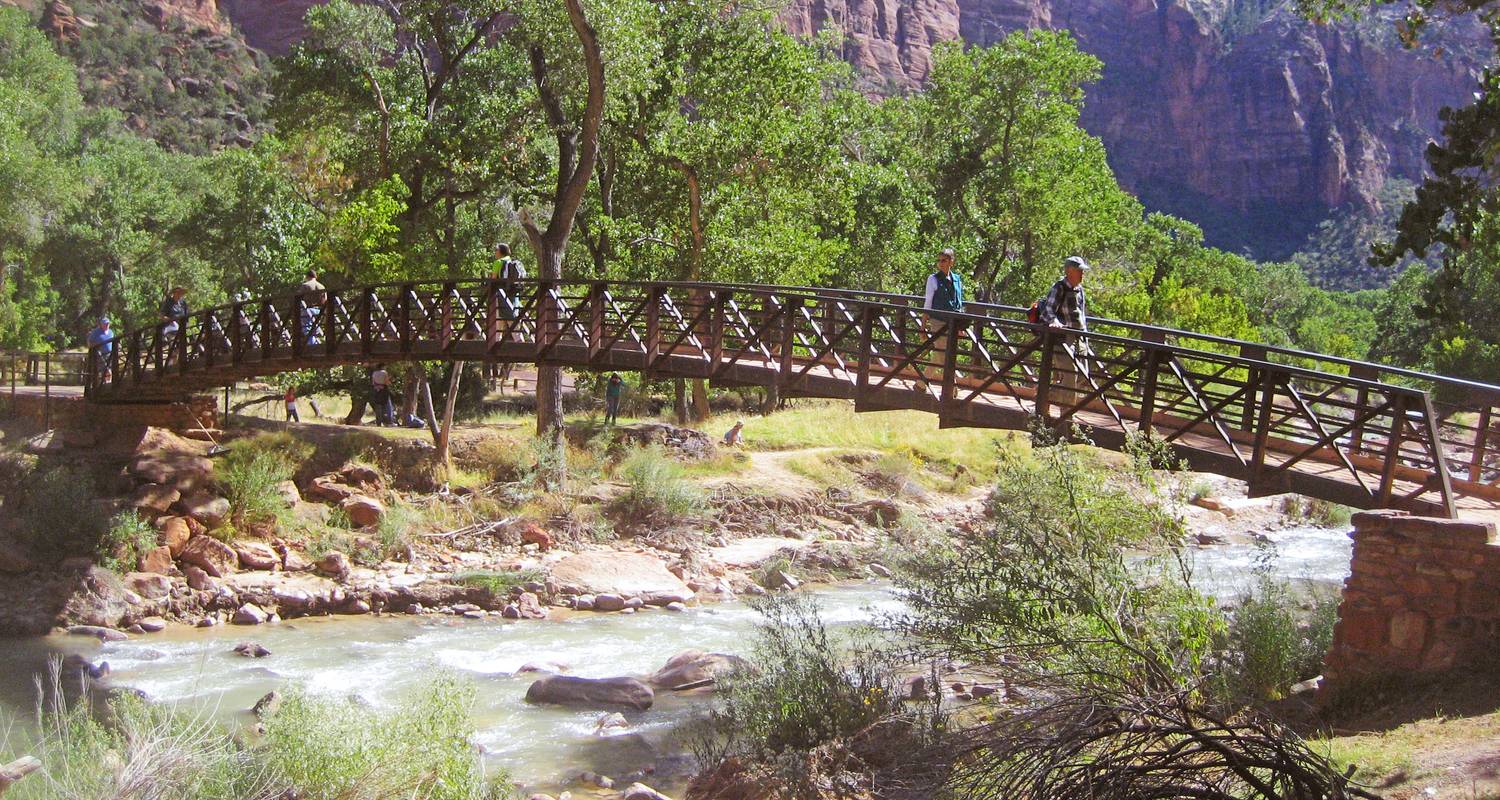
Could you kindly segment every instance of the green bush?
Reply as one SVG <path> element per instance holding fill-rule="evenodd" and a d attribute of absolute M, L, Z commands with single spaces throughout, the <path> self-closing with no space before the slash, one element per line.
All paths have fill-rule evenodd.
<path fill-rule="evenodd" d="M 454 583 L 488 590 L 494 597 L 501 598 L 509 596 L 513 589 L 533 581 L 540 581 L 544 577 L 541 571 L 533 569 L 524 569 L 511 572 L 480 570 L 457 573 L 453 578 Z"/>
<path fill-rule="evenodd" d="M 412 530 L 418 522 L 420 518 L 416 511 L 406 505 L 391 504 L 375 529 L 375 536 L 381 549 L 380 558 L 387 559 L 406 553 L 412 545 Z"/>
<path fill-rule="evenodd" d="M 503 797 L 504 780 L 487 781 L 479 759 L 469 741 L 474 731 L 470 713 L 474 694 L 449 677 L 439 678 L 422 694 L 390 712 L 376 711 L 352 700 L 318 697 L 294 690 L 288 694 L 278 711 L 266 722 L 264 758 L 269 770 L 286 785 L 299 789 L 296 796 L 310 800 L 380 800 L 397 797 L 422 798 L 426 800 L 476 800 Z"/>
<path fill-rule="evenodd" d="M 111 521 L 108 531 L 101 539 L 98 554 L 100 564 L 106 568 L 121 574 L 136 570 L 141 557 L 158 545 L 157 531 L 153 525 L 133 510 L 116 515 Z"/>
<path fill-rule="evenodd" d="M 1222 648 L 1223 654 L 1214 676 L 1217 682 L 1216 693 L 1221 701 L 1236 705 L 1280 699 L 1291 684 L 1316 676 L 1321 671 L 1323 658 L 1331 644 L 1333 625 L 1337 618 L 1337 599 L 1326 593 L 1314 593 L 1308 610 L 1303 609 L 1304 601 L 1284 582 L 1262 575 L 1231 615 Z"/>
<path fill-rule="evenodd" d="M 667 522 L 695 517 L 703 513 L 704 497 L 687 479 L 684 468 L 660 447 L 654 446 L 632 450 L 619 464 L 616 474 L 625 480 L 627 487 L 616 502 L 620 511 L 636 520 Z"/>
<path fill-rule="evenodd" d="M 284 455 L 263 449 L 247 447 L 233 449 L 216 471 L 218 480 L 230 505 L 233 522 L 237 528 L 244 529 L 256 524 L 277 521 L 286 511 L 285 503 L 278 490 L 278 485 L 292 477 L 293 468 Z"/>
<path fill-rule="evenodd" d="M 875 722 L 901 712 L 902 704 L 892 662 L 875 647 L 868 635 L 856 633 L 845 644 L 835 642 L 821 620 L 817 602 L 808 595 L 780 595 L 753 599 L 750 605 L 763 616 L 752 652 L 753 670 L 742 670 L 725 680 L 720 696 L 707 721 L 707 729 L 694 746 L 703 763 L 714 763 L 726 756 L 741 756 L 764 763 L 774 762 L 784 753 L 805 753 L 821 745 L 850 737 Z"/>

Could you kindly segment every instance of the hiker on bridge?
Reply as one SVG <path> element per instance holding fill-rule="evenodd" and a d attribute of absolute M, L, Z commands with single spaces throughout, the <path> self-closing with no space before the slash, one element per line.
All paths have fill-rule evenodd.
<path fill-rule="evenodd" d="M 111 379 L 111 358 L 114 347 L 115 337 L 110 329 L 111 321 L 106 315 L 99 319 L 95 328 L 91 329 L 86 338 L 86 344 L 90 349 L 95 348 L 96 367 L 100 376 L 101 381 L 108 383 Z"/>
<path fill-rule="evenodd" d="M 187 292 L 186 288 L 180 285 L 172 288 L 169 294 L 162 302 L 159 309 L 159 316 L 162 323 L 161 332 L 164 349 L 170 362 L 174 349 L 172 345 L 176 339 L 180 329 L 190 312 L 189 306 L 185 299 Z"/>
<path fill-rule="evenodd" d="M 317 325 L 322 313 L 322 307 L 327 297 L 326 288 L 318 279 L 316 271 L 309 268 L 305 274 L 305 281 L 300 285 L 298 290 L 303 302 L 301 311 L 302 332 L 307 345 L 318 345 Z"/>
<path fill-rule="evenodd" d="M 526 272 L 520 260 L 512 257 L 511 249 L 507 243 L 502 242 L 495 244 L 494 255 L 494 266 L 490 278 L 500 283 L 499 316 L 508 328 L 501 333 L 501 341 L 512 341 L 518 339 L 511 327 L 517 325 L 515 321 L 518 316 L 518 295 L 520 288 L 517 282 L 526 278 Z M 508 363 L 486 365 L 487 377 L 492 380 L 497 379 L 503 382 L 508 379 L 512 365 Z"/>
<path fill-rule="evenodd" d="M 1088 328 L 1086 295 L 1082 284 L 1085 274 L 1092 267 L 1080 256 L 1070 256 L 1064 260 L 1064 275 L 1054 283 L 1038 306 L 1038 320 L 1053 329 L 1062 329 L 1072 332 L 1086 332 Z M 1052 367 L 1053 384 L 1060 389 L 1053 395 L 1057 403 L 1071 406 L 1078 403 L 1081 391 L 1088 387 L 1087 344 L 1083 337 L 1075 334 L 1064 337 L 1054 352 Z"/>
<path fill-rule="evenodd" d="M 946 352 L 948 324 L 952 314 L 964 312 L 964 290 L 961 276 L 953 270 L 955 259 L 955 250 L 948 248 L 941 251 L 937 259 L 936 270 L 928 276 L 925 291 L 924 308 L 927 312 L 926 325 L 929 335 L 934 337 L 931 354 L 937 365 L 938 373 L 942 370 Z"/>

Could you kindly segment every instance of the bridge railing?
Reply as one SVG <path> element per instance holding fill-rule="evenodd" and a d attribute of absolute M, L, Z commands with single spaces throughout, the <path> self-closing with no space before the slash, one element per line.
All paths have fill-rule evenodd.
<path fill-rule="evenodd" d="M 1109 436 L 1123 437 L 1144 429 L 1223 462 L 1270 488 L 1293 472 L 1334 476 L 1350 485 L 1354 504 L 1413 500 L 1451 507 L 1455 492 L 1500 494 L 1499 388 L 1257 344 L 1111 320 L 1096 320 L 1085 339 L 1028 323 L 1020 308 L 973 303 L 966 314 L 935 322 L 919 308 L 919 298 L 868 292 L 750 285 L 538 280 L 509 282 L 481 280 L 394 284 L 265 299 L 205 309 L 180 321 L 129 331 L 105 361 L 86 360 L 89 393 L 98 399 L 125 400 L 157 385 L 163 389 L 300 367 L 418 357 L 540 361 L 779 385 L 792 392 L 852 397 L 867 407 L 920 407 L 939 413 L 947 424 L 1006 424 L 1034 414 L 1060 427 L 1082 420 Z M 1423 387 L 1468 400 L 1435 405 Z"/>

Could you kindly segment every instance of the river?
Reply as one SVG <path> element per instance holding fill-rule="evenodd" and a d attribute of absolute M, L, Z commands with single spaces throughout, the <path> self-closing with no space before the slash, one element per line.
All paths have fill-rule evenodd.
<path fill-rule="evenodd" d="M 423 616 L 309 618 L 258 628 L 179 629 L 104 645 L 87 638 L 60 636 L 6 641 L 0 649 L 0 711 L 23 720 L 33 701 L 32 678 L 53 654 L 77 653 L 110 663 L 114 684 L 140 689 L 154 699 L 213 714 L 230 723 L 249 721 L 249 707 L 268 691 L 296 683 L 316 692 L 353 695 L 381 707 L 415 693 L 438 669 L 460 677 L 476 688 L 477 741 L 493 765 L 504 768 L 519 782 L 533 788 L 557 787 L 585 770 L 618 777 L 652 763 L 677 777 L 652 776 L 662 790 L 676 789 L 692 766 L 680 757 L 679 723 L 702 707 L 702 696 L 687 698 L 661 692 L 651 711 L 626 713 L 631 729 L 612 736 L 594 734 L 601 712 L 526 705 L 521 699 L 535 675 L 514 673 L 526 663 L 558 663 L 579 677 L 648 676 L 675 653 L 689 648 L 744 654 L 753 638 L 757 614 L 740 602 L 693 608 L 683 614 L 655 610 L 633 615 L 559 613 L 540 623 Z M 1270 534 L 1272 574 L 1324 583 L 1340 582 L 1348 571 L 1349 541 L 1343 530 L 1293 529 Z M 1250 584 L 1250 570 L 1264 551 L 1250 545 L 1225 545 L 1193 551 L 1196 579 L 1215 594 L 1232 595 Z M 886 583 L 873 582 L 818 589 L 825 620 L 834 626 L 860 622 L 900 607 Z M 271 651 L 271 657 L 251 660 L 231 653 L 235 643 L 253 639 Z M 16 740 L 25 734 L 18 725 L 11 733 Z"/>

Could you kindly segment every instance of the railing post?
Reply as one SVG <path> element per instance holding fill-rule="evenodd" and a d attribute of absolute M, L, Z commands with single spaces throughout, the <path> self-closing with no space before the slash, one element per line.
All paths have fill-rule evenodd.
<path fill-rule="evenodd" d="M 942 384 L 939 396 L 939 406 L 942 416 L 951 413 L 951 406 L 955 396 L 956 373 L 957 367 L 957 350 L 960 339 L 959 335 L 960 321 L 956 319 L 949 319 L 945 324 L 944 338 L 947 338 L 942 369 Z"/>
<path fill-rule="evenodd" d="M 1146 354 L 1146 359 L 1142 369 L 1144 370 L 1142 392 L 1142 397 L 1138 419 L 1138 429 L 1141 433 L 1149 435 L 1153 430 L 1154 410 L 1158 385 L 1158 377 L 1161 361 L 1161 351 L 1155 347 L 1148 347 Z"/>
<path fill-rule="evenodd" d="M 238 365 L 243 357 L 243 327 L 244 311 L 242 302 L 236 302 L 231 309 L 230 352 L 230 365 Z"/>
<path fill-rule="evenodd" d="M 730 290 L 720 290 L 713 293 L 714 307 L 710 324 L 708 349 L 709 361 L 709 377 L 715 375 L 720 367 L 723 355 L 723 340 L 726 327 L 727 305 L 732 294 Z"/>
<path fill-rule="evenodd" d="M 536 290 L 537 294 L 536 299 L 537 319 L 535 341 L 535 351 L 539 362 L 542 354 L 560 338 L 560 331 L 554 335 L 551 329 L 557 324 L 557 309 L 552 297 L 557 284 L 552 281 L 539 281 Z"/>
<path fill-rule="evenodd" d="M 323 307 L 319 320 L 323 324 L 324 332 L 323 336 L 325 353 L 330 356 L 335 355 L 338 348 L 337 321 L 336 310 L 339 304 L 337 291 L 326 290 Z"/>
<path fill-rule="evenodd" d="M 43 368 L 44 378 L 44 430 L 51 430 L 50 419 L 50 403 L 51 395 L 50 391 L 51 365 L 51 358 L 50 354 L 43 354 L 44 364 Z"/>
<path fill-rule="evenodd" d="M 1443 509 L 1446 517 L 1452 519 L 1457 517 L 1456 503 L 1452 488 L 1451 475 L 1445 453 L 1437 416 L 1430 395 L 1424 392 L 1421 396 L 1425 433 L 1430 443 L 1435 476 L 1441 496 Z M 1427 484 L 1430 489 L 1430 480 Z"/>
<path fill-rule="evenodd" d="M 1358 454 L 1363 450 L 1365 423 L 1360 417 L 1363 411 L 1367 408 L 1369 401 L 1369 393 L 1367 388 L 1362 387 L 1358 390 L 1355 413 L 1357 421 L 1350 434 L 1351 448 L 1351 453 Z M 1351 367 L 1349 377 L 1363 380 L 1376 381 L 1379 377 L 1378 370 L 1369 365 L 1362 364 Z"/>
<path fill-rule="evenodd" d="M 1246 392 L 1243 409 L 1241 428 L 1246 431 L 1252 431 L 1256 417 L 1256 405 L 1255 392 Z M 1251 343 L 1242 343 L 1240 347 L 1240 357 L 1260 361 L 1266 361 L 1267 349 L 1262 345 Z M 1246 386 L 1254 386 L 1259 384 L 1262 370 L 1256 367 L 1247 367 Z"/>
<path fill-rule="evenodd" d="M 870 371 L 873 360 L 873 331 L 877 310 L 874 306 L 862 305 L 861 310 L 859 350 L 859 361 L 856 390 L 856 401 L 862 400 L 868 390 Z"/>
<path fill-rule="evenodd" d="M 656 363 L 660 349 L 660 308 L 662 296 L 665 290 L 661 287 L 653 284 L 647 288 L 646 333 L 644 340 L 644 349 L 642 371 L 644 376 L 649 377 Z"/>
<path fill-rule="evenodd" d="M 1254 431 L 1255 435 L 1251 463 L 1251 477 L 1250 484 L 1252 491 L 1258 486 L 1265 464 L 1268 446 L 1275 392 L 1277 384 L 1276 373 L 1270 370 L 1258 370 L 1261 378 L 1261 392 Z"/>
<path fill-rule="evenodd" d="M 178 359 L 179 374 L 186 374 L 188 370 L 188 361 L 187 357 L 189 340 L 188 327 L 191 316 L 185 316 L 178 321 L 177 335 L 174 341 L 174 345 L 177 351 Z"/>
<path fill-rule="evenodd" d="M 485 289 L 485 354 L 493 354 L 500 338 L 500 314 L 499 281 L 494 279 L 486 280 Z"/>
<path fill-rule="evenodd" d="M 1058 336 L 1049 328 L 1045 328 L 1041 334 L 1042 344 L 1039 350 L 1040 355 L 1034 404 L 1034 415 L 1045 424 L 1050 417 L 1050 398 L 1053 369 L 1053 356 L 1058 343 Z"/>
<path fill-rule="evenodd" d="M 452 305 L 453 294 L 455 288 L 453 282 L 444 282 L 442 292 L 442 298 L 440 304 L 440 312 L 439 347 L 441 351 L 447 352 L 453 342 Z"/>
<path fill-rule="evenodd" d="M 802 299 L 793 297 L 786 300 L 781 340 L 779 344 L 777 385 L 784 388 L 789 385 L 795 346 L 795 338 L 796 316 L 802 306 Z"/>
<path fill-rule="evenodd" d="M 305 343 L 309 333 L 304 324 L 304 320 L 307 316 L 305 298 L 299 293 L 293 297 L 291 306 L 290 323 L 293 327 L 293 335 L 291 339 L 291 354 L 294 359 L 300 359 L 303 354 Z"/>
<path fill-rule="evenodd" d="M 1488 437 L 1489 429 L 1492 423 L 1492 408 L 1489 401 L 1485 400 L 1480 415 L 1470 462 L 1469 477 L 1472 482 L 1480 482 L 1482 477 L 1485 455 L 1488 443 Z"/>
<path fill-rule="evenodd" d="M 375 289 L 370 289 L 361 293 L 359 312 L 360 340 L 361 354 L 368 356 L 373 352 L 374 335 L 375 331 L 374 327 L 373 310 L 377 295 Z"/>
<path fill-rule="evenodd" d="M 400 287 L 401 294 L 398 304 L 398 314 L 397 321 L 399 341 L 399 348 L 402 355 L 410 354 L 412 348 L 411 313 L 411 301 L 413 290 L 411 283 L 405 283 Z"/>
<path fill-rule="evenodd" d="M 1389 507 L 1393 492 L 1395 470 L 1398 464 L 1401 447 L 1405 434 L 1409 397 L 1404 393 L 1398 393 L 1394 399 L 1391 429 L 1387 437 L 1385 457 L 1382 469 L 1380 486 L 1377 492 L 1377 502 L 1380 507 Z"/>
<path fill-rule="evenodd" d="M 607 295 L 606 284 L 602 281 L 595 281 L 590 285 L 587 303 L 589 314 L 587 332 L 588 339 L 587 359 L 590 364 L 595 364 L 601 354 L 601 349 L 604 333 L 606 310 L 605 306 Z"/>

